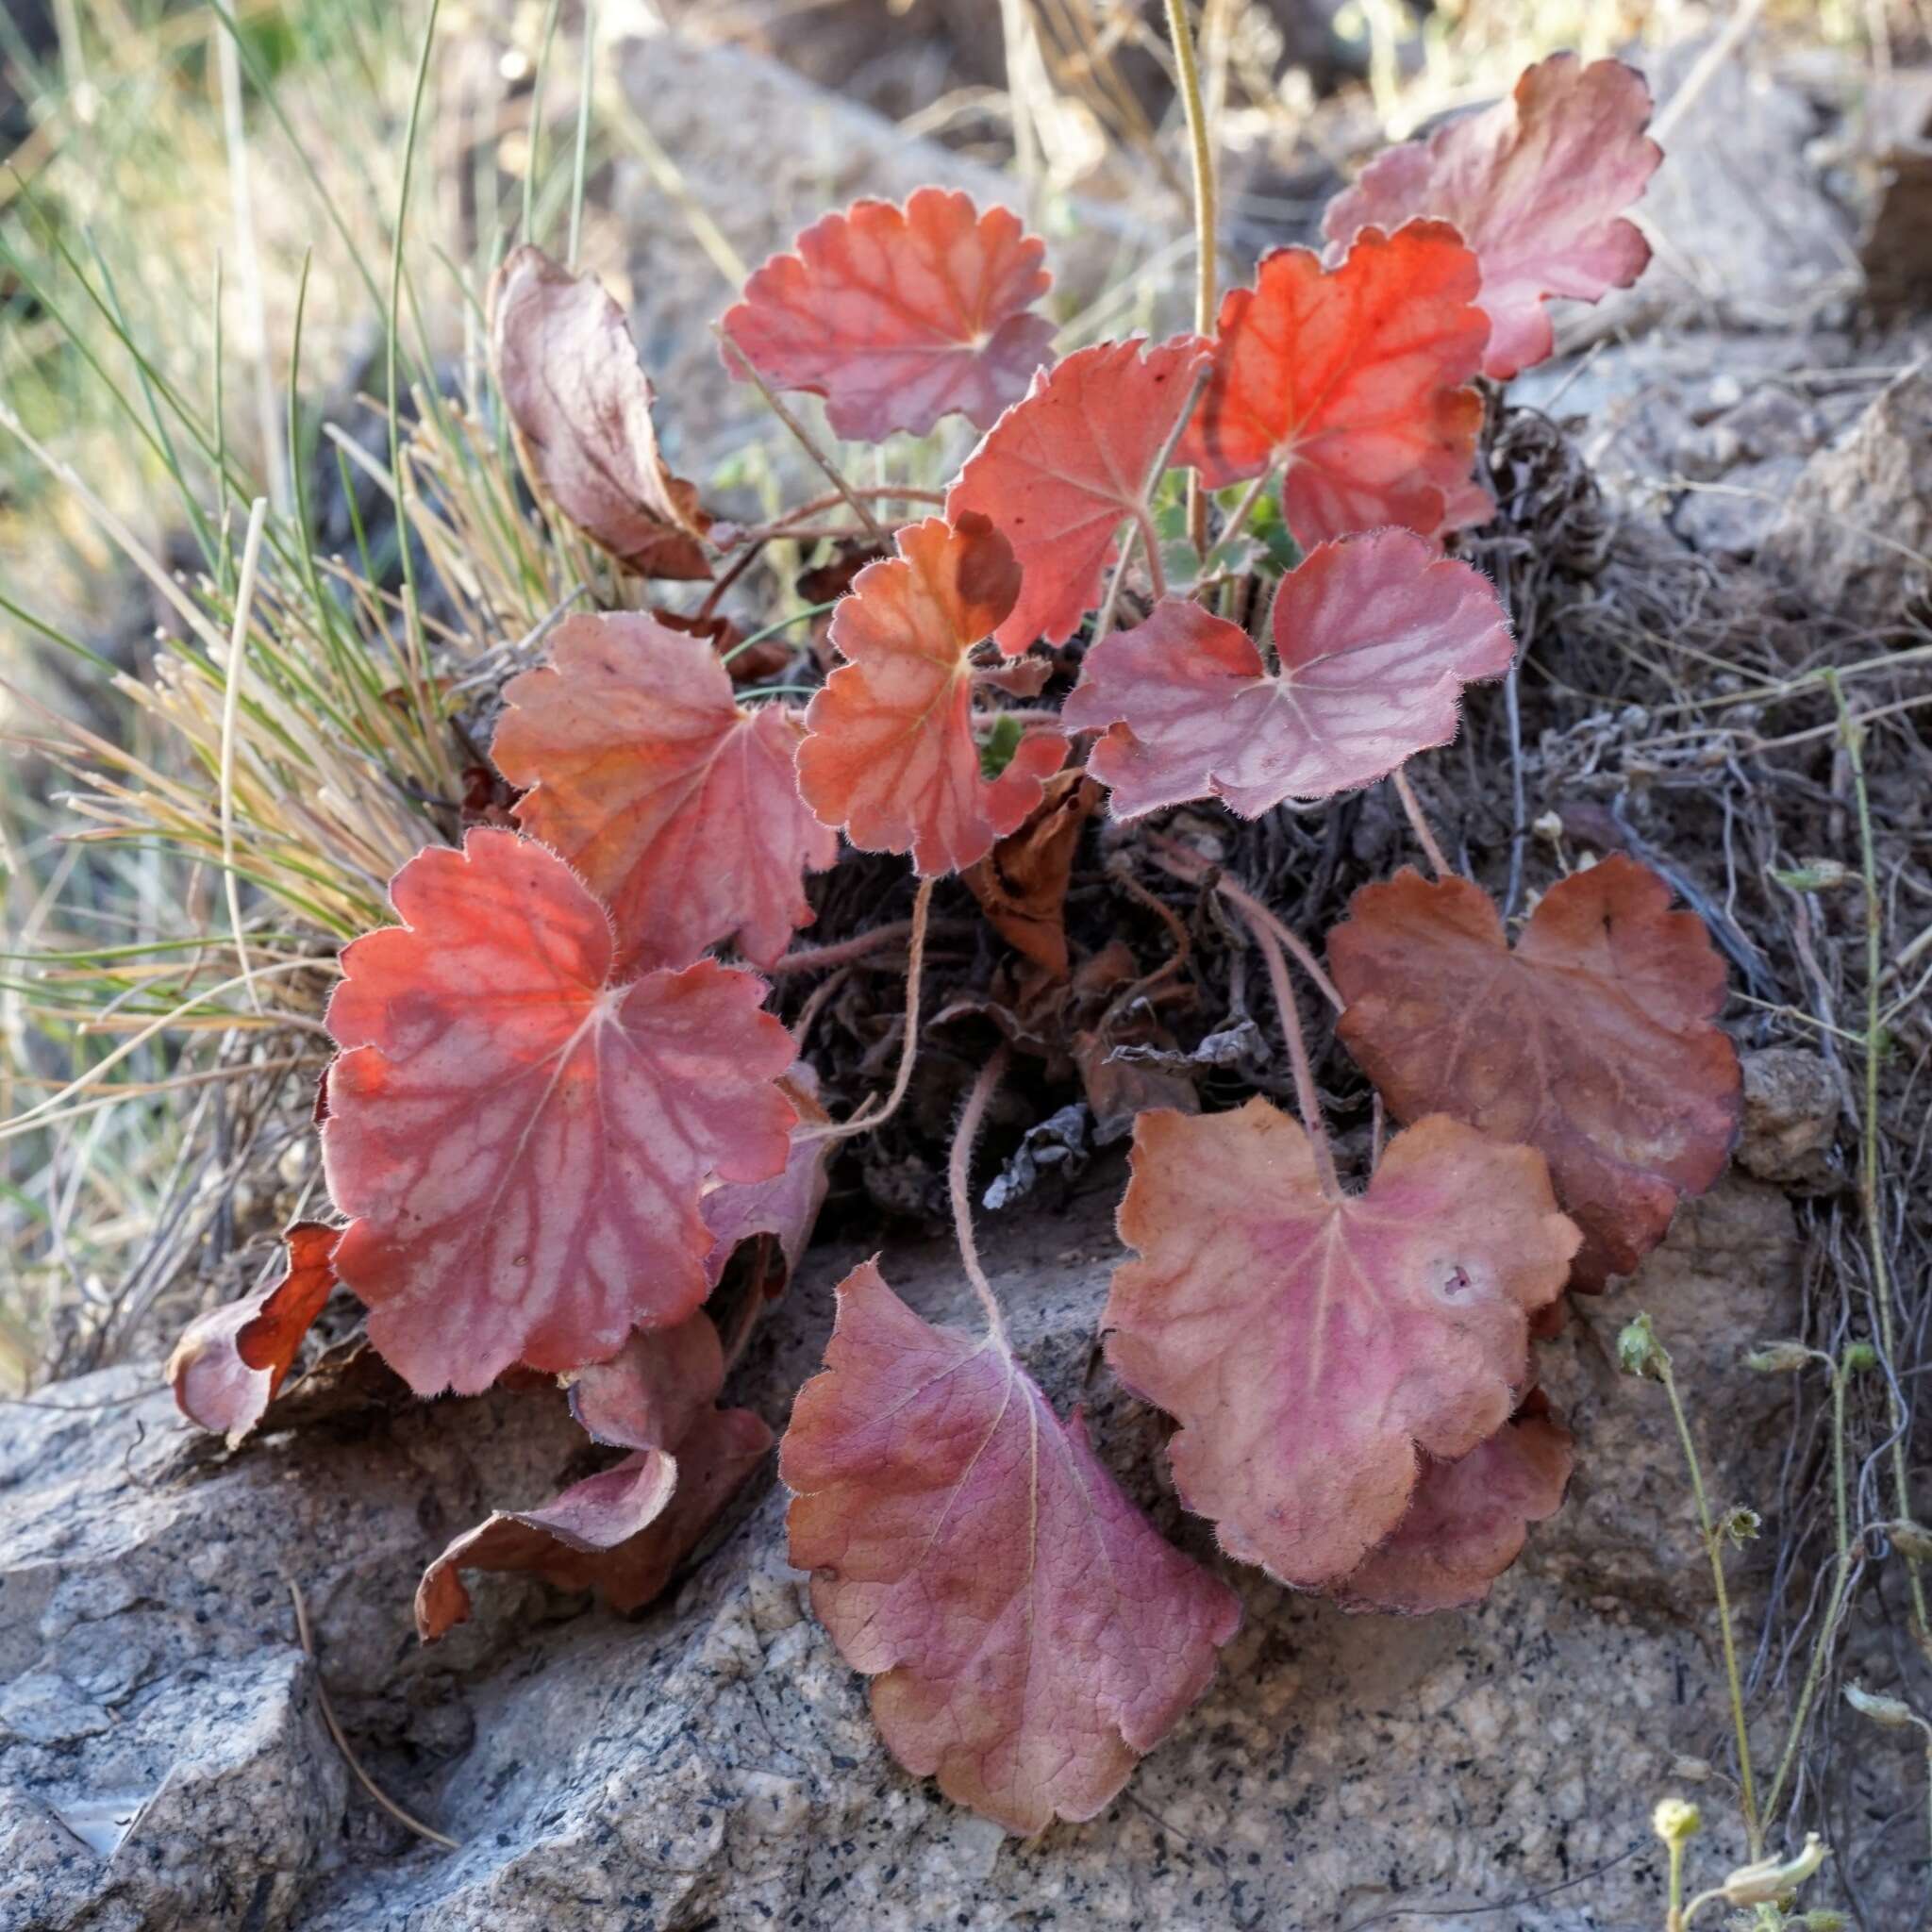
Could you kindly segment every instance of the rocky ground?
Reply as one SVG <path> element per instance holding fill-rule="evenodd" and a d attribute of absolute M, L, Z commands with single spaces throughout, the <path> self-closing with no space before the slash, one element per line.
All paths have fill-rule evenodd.
<path fill-rule="evenodd" d="M 1585 1307 L 1541 1354 L 1541 1382 L 1579 1439 L 1572 1496 L 1479 1611 L 1411 1621 L 1353 1616 L 1240 1574 L 1247 1619 L 1212 1690 L 1102 1819 L 1020 1845 L 895 1769 L 785 1559 L 782 1495 L 767 1472 L 665 1602 L 627 1621 L 528 1582 L 484 1578 L 473 1620 L 434 1648 L 416 1644 L 408 1605 L 423 1565 L 490 1508 L 536 1503 L 581 1470 L 582 1436 L 545 1392 L 407 1406 L 360 1364 L 318 1382 L 308 1410 L 233 1455 L 185 1429 L 148 1362 L 58 1385 L 0 1413 L 0 1924 L 41 1932 L 415 1932 L 1030 1926 L 1448 1932 L 1470 1922 L 1538 1932 L 1634 1932 L 1662 1918 L 1650 1807 L 1667 1790 L 1702 1797 L 1715 1827 L 1697 1854 L 1714 1873 L 1742 1850 L 1721 1828 L 1733 1807 L 1714 1774 L 1727 1725 L 1705 1568 L 1661 1393 L 1615 1373 L 1614 1333 L 1640 1307 L 1654 1314 L 1694 1407 L 1718 1501 L 1768 1507 L 1804 1452 L 1790 1387 L 1740 1367 L 1751 1341 L 1797 1330 L 1814 1290 L 1797 1201 L 1841 1198 L 1840 1064 L 1751 1021 L 1750 1120 L 1737 1172 L 1680 1219 L 1637 1279 Z M 1790 622 L 1815 608 L 1846 638 L 1920 598 L 1932 514 L 1932 409 L 1909 324 L 1854 325 L 1858 222 L 1831 181 L 1818 92 L 1744 63 L 1726 69 L 1681 132 L 1657 192 L 1674 243 L 1662 279 L 1528 388 L 1602 484 L 1609 525 L 1669 570 L 1737 571 L 1710 591 Z M 830 204 L 934 179 L 990 186 L 974 167 L 754 57 L 657 40 L 620 51 L 627 86 L 730 244 L 754 261 Z M 1158 1424 L 1099 1369 L 1092 1330 L 1114 1260 L 1118 1159 L 1101 1159 L 1061 1198 L 1047 1189 L 985 1224 L 986 1259 L 1024 1356 L 1057 1404 L 1088 1403 L 1104 1457 L 1187 1548 L 1214 1560 L 1158 1474 Z M 748 438 L 755 403 L 726 386 L 701 329 L 724 290 L 656 181 L 632 184 L 640 343 L 681 418 Z M 727 1394 L 778 1425 L 824 1344 L 834 1282 L 871 1246 L 841 1236 L 812 1253 Z M 1904 1835 L 1883 1836 L 1908 1757 L 1874 1733 L 1836 1783 L 1857 1898 L 1887 1927 L 1917 1894 Z M 951 1247 L 891 1240 L 886 1272 L 923 1313 L 972 1320 Z M 377 1807 L 330 1735 L 331 1711 L 377 1786 L 459 1847 L 431 1846 Z M 1100 216 L 1057 258 L 1077 286 L 1098 282 L 1120 232 Z M 1708 846 L 1677 852 L 1688 880 L 1722 896 L 1724 867 Z M 1566 740 L 1528 777 L 1574 772 Z M 1770 1557 L 1745 1560 L 1747 1598 L 1770 1580 Z"/>

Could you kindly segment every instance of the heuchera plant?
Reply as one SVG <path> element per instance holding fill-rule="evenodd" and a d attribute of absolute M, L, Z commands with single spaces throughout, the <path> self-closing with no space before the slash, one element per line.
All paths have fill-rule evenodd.
<path fill-rule="evenodd" d="M 815 393 L 838 435 L 885 445 L 958 414 L 984 433 L 932 513 L 889 532 L 867 508 L 924 493 L 847 485 L 773 527 L 846 506 L 874 550 L 831 613 L 832 671 L 805 710 L 736 686 L 712 639 L 718 591 L 759 536 L 715 521 L 658 454 L 650 387 L 610 297 L 526 246 L 508 257 L 492 290 L 498 390 L 534 491 L 637 578 L 718 580 L 700 611 L 575 615 L 508 690 L 492 749 L 515 818 L 411 859 L 391 887 L 398 922 L 343 952 L 322 1139 L 336 1225 L 292 1228 L 284 1279 L 191 1328 L 170 1367 L 181 1407 L 236 1440 L 258 1423 L 336 1280 L 367 1305 L 369 1340 L 419 1393 L 479 1391 L 508 1373 L 563 1378 L 587 1434 L 625 1455 L 540 1508 L 495 1514 L 451 1544 L 421 1582 L 418 1625 L 432 1640 L 468 1613 L 466 1572 L 519 1568 L 635 1607 L 659 1591 L 770 1445 L 763 1423 L 717 1400 L 766 1294 L 709 1302 L 739 1242 L 769 1238 L 790 1265 L 808 1236 L 835 1141 L 882 1122 L 907 1091 L 930 879 L 965 873 L 1002 933 L 1052 976 L 1070 971 L 1052 916 L 1084 821 L 1104 795 L 1120 821 L 1202 800 L 1247 817 L 1393 777 L 1431 867 L 1363 888 L 1319 960 L 1266 907 L 1181 846 L 1148 834 L 1158 862 L 1217 891 L 1265 961 L 1299 1096 L 1299 1124 L 1262 1098 L 1213 1117 L 1139 1111 L 1104 1344 L 1121 1381 L 1173 1417 L 1173 1483 L 1230 1558 L 1355 1607 L 1418 1611 L 1475 1601 L 1562 1497 L 1572 1443 L 1534 1385 L 1530 1337 L 1559 1295 L 1630 1271 L 1725 1162 L 1740 1121 L 1740 1069 L 1716 1019 L 1725 976 L 1705 929 L 1642 865 L 1615 857 L 1552 888 L 1512 942 L 1495 903 L 1441 859 L 1401 768 L 1456 735 L 1462 687 L 1507 673 L 1514 642 L 1496 588 L 1442 542 L 1492 513 L 1474 469 L 1485 404 L 1472 378 L 1504 379 L 1552 352 L 1548 296 L 1591 299 L 1636 279 L 1649 251 L 1624 215 L 1657 164 L 1643 81 L 1624 66 L 1557 57 L 1525 73 L 1511 100 L 1379 158 L 1326 213 L 1327 254 L 1278 249 L 1222 302 L 1214 335 L 1104 341 L 1055 359 L 1043 245 L 1009 213 L 935 188 L 826 217 L 755 274 L 721 325 L 726 366 L 764 391 Z M 1159 1535 L 1018 1362 L 974 1245 L 966 1174 L 1003 1055 L 975 1082 L 951 1160 L 956 1225 L 985 1332 L 933 1327 L 866 1261 L 842 1283 L 823 1374 L 800 1391 L 781 1453 L 792 1556 L 900 1761 L 1018 1833 L 1096 1814 L 1204 1689 L 1240 1619 L 1234 1592 Z M 761 981 L 812 918 L 804 880 L 836 862 L 839 834 L 921 874 L 904 1057 L 893 1093 L 833 1123 Z M 1289 955 L 1339 1012 L 1338 1032 L 1403 1127 L 1353 1188 L 1339 1174 L 1304 1047 Z M 1249 528 L 1264 500 L 1302 555 L 1264 601 L 1221 594 L 1255 580 Z M 1058 713 L 1038 707 L 1054 648 L 1085 635 L 1076 687 Z M 1191 541 L 1174 541 L 1174 469 L 1192 471 Z"/>

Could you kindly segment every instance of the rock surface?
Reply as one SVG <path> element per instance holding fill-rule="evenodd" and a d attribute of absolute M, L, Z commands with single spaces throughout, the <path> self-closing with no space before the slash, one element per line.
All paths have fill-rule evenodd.
<path fill-rule="evenodd" d="M 1565 1932 L 1654 1925 L 1659 1898 L 1646 1814 L 1687 1758 L 1722 1760 L 1724 1714 L 1689 1503 L 1657 1391 L 1614 1373 L 1615 1326 L 1649 1307 L 1708 1429 L 1714 1489 L 1742 1499 L 1775 1451 L 1781 1389 L 1736 1367 L 1740 1347 L 1792 1324 L 1798 1252 L 1789 1204 L 1764 1184 L 1737 1179 L 1690 1208 L 1635 1284 L 1592 1303 L 1541 1356 L 1543 1381 L 1579 1431 L 1574 1500 L 1478 1611 L 1410 1621 L 1352 1616 L 1237 1573 L 1248 1616 L 1209 1694 L 1102 1819 L 1017 1844 L 896 1770 L 872 1733 L 863 1688 L 811 1619 L 785 1554 L 781 1498 L 764 1477 L 673 1601 L 628 1622 L 522 1580 L 480 1578 L 475 1620 L 436 1648 L 415 1645 L 408 1604 L 422 1564 L 489 1506 L 534 1502 L 582 1465 L 560 1404 L 544 1392 L 362 1410 L 224 1454 L 186 1432 L 145 1370 L 112 1371 L 0 1414 L 0 1924 L 48 1932 L 305 1928 L 305 1932 L 671 1932 L 671 1928 L 1098 1926 L 1360 1928 L 1400 1905 L 1404 1925 L 1452 1931 L 1458 1909 L 1550 1894 L 1495 1922 Z M 1096 1368 L 1091 1330 L 1118 1249 L 1109 1224 L 1121 1169 L 1110 1159 L 1060 1217 L 1030 1208 L 988 1222 L 988 1262 L 1025 1357 L 1057 1403 L 1089 1402 L 1101 1452 L 1187 1546 L 1212 1560 L 1203 1524 L 1180 1517 L 1159 1474 L 1160 1425 Z M 858 1255 L 812 1254 L 731 1391 L 778 1423 L 824 1343 L 833 1283 Z M 286 1578 L 303 1587 L 330 1697 L 369 1771 L 400 1803 L 463 1841 L 452 1855 L 410 1838 L 354 1787 L 322 1724 L 316 1670 L 297 1646 Z M 924 1313 L 969 1322 L 971 1306 L 951 1253 L 935 1245 L 889 1254 L 890 1278 Z M 1714 1865 L 1730 1850 L 1720 1830 L 1700 1846 Z"/>

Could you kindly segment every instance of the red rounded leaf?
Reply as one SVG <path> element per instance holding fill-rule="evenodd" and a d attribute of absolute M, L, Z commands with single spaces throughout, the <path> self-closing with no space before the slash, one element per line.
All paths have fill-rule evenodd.
<path fill-rule="evenodd" d="M 1391 1536 L 1331 1592 L 1348 1608 L 1417 1613 L 1473 1606 L 1520 1556 L 1531 1524 L 1548 1519 L 1560 1507 L 1574 1465 L 1574 1439 L 1541 1406 L 1510 1422 L 1466 1455 L 1452 1462 L 1426 1461 L 1408 1510 Z"/>
<path fill-rule="evenodd" d="M 612 1608 L 624 1612 L 642 1607 L 660 1593 L 730 1498 L 766 1456 L 773 1439 L 769 1427 L 750 1410 L 708 1410 L 697 1418 L 672 1454 L 658 1448 L 644 1450 L 571 1486 L 541 1508 L 495 1513 L 450 1543 L 422 1577 L 415 1599 L 415 1621 L 422 1641 L 434 1641 L 470 1615 L 471 1598 L 462 1578 L 463 1571 L 526 1572 L 566 1590 L 593 1589 Z"/>
<path fill-rule="evenodd" d="M 1002 417 L 969 458 L 948 494 L 947 514 L 956 522 L 974 511 L 994 523 L 1010 542 L 1024 577 L 995 634 L 1003 652 L 1016 656 L 1041 636 L 1055 644 L 1065 641 L 1100 600 L 1117 530 L 1125 518 L 1146 519 L 1158 464 L 1208 353 L 1206 344 L 1191 335 L 1145 349 L 1140 338 L 1083 349 L 1036 375 L 1030 392 Z"/>
<path fill-rule="evenodd" d="M 1454 223 L 1482 265 L 1479 303 L 1492 323 L 1482 371 L 1503 380 L 1550 356 L 1555 339 L 1544 301 L 1551 295 L 1597 302 L 1608 290 L 1632 285 L 1651 259 L 1649 243 L 1623 213 L 1640 198 L 1663 156 L 1645 133 L 1653 105 L 1645 80 L 1634 69 L 1609 58 L 1584 65 L 1574 53 L 1559 53 L 1524 71 L 1510 99 L 1442 127 L 1427 140 L 1389 149 L 1324 212 L 1324 230 L 1333 243 L 1344 248 L 1367 224 L 1388 230 L 1417 215 Z"/>
<path fill-rule="evenodd" d="M 639 1450 L 675 1447 L 714 1403 L 723 1386 L 726 1367 L 719 1334 L 708 1314 L 702 1311 L 668 1327 L 634 1330 L 615 1355 L 578 1373 L 570 1383 L 570 1404 L 574 1419 L 598 1442 Z"/>
<path fill-rule="evenodd" d="M 854 844 L 869 851 L 910 852 L 917 871 L 932 875 L 971 866 L 1026 818 L 1065 754 L 1065 739 L 1055 731 L 1030 731 L 997 779 L 984 778 L 974 731 L 972 651 L 1011 609 L 1021 577 L 1008 542 L 982 516 L 963 514 L 952 524 L 935 517 L 897 532 L 898 557 L 869 564 L 834 612 L 831 639 L 849 662 L 836 670 L 809 705 L 796 769 L 803 796 L 824 824 L 842 825 Z"/>
<path fill-rule="evenodd" d="M 775 1083 L 795 1057 L 790 1034 L 761 1008 L 762 982 L 710 961 L 615 982 L 609 920 L 563 860 L 536 842 L 501 830 L 475 830 L 460 852 L 438 848 L 417 855 L 392 882 L 391 899 L 404 924 L 367 935 L 345 948 L 327 1025 L 343 1052 L 332 1067 L 323 1144 L 330 1193 L 352 1221 L 335 1254 L 339 1274 L 370 1307 L 370 1339 L 419 1393 L 479 1391 L 514 1361 L 557 1374 L 611 1355 L 633 1326 L 680 1322 L 705 1299 L 710 1234 L 699 1206 L 707 1179 L 760 1180 L 783 1169 L 793 1110 Z"/>
<path fill-rule="evenodd" d="M 164 1372 L 181 1412 L 203 1428 L 226 1434 L 231 1447 L 251 1433 L 278 1391 L 308 1330 L 327 1301 L 337 1280 L 333 1258 L 341 1229 L 321 1223 L 302 1221 L 285 1232 L 285 1263 L 281 1276 L 268 1287 L 200 1315 L 182 1332 Z"/>
<path fill-rule="evenodd" d="M 1179 452 L 1217 488 L 1283 467 L 1282 508 L 1289 528 L 1302 545 L 1393 524 L 1430 536 L 1486 520 L 1493 506 L 1471 475 L 1483 409 L 1479 394 L 1466 385 L 1479 367 L 1490 324 L 1474 303 L 1480 278 L 1477 261 L 1452 226 L 1415 221 L 1390 234 L 1364 228 L 1341 264 L 1328 269 L 1307 249 L 1281 249 L 1262 258 L 1254 288 L 1230 291 L 1222 305 L 1212 375 Z"/>
<path fill-rule="evenodd" d="M 813 1571 L 812 1604 L 848 1662 L 873 1678 L 872 1706 L 883 1738 L 902 1765 L 1019 1834 L 1096 1815 L 1121 1789 L 1136 1763 L 1201 1695 L 1241 1618 L 1233 1592 L 1166 1542 L 1120 1491 L 1089 1445 L 1080 1418 L 1064 1426 L 1001 1341 L 934 1327 L 900 1302 L 870 1261 L 842 1282 L 824 1371 L 800 1391 L 781 1451 L 780 1476 L 795 1493 L 789 1519 L 791 1562 Z"/>
<path fill-rule="evenodd" d="M 1546 1157 L 1560 1202 L 1586 1233 L 1572 1286 L 1591 1291 L 1631 1269 L 1663 1236 L 1680 1196 L 1703 1192 L 1723 1173 L 1740 1127 L 1742 1080 L 1734 1046 L 1712 1023 L 1725 998 L 1725 967 L 1695 913 L 1670 910 L 1671 887 L 1645 867 L 1619 855 L 1557 884 L 1541 900 L 1512 952 L 1494 904 L 1476 885 L 1458 877 L 1426 882 L 1411 870 L 1360 891 L 1326 942 L 1332 973 L 1348 1004 L 1338 1031 L 1398 1119 L 1443 1111 L 1502 1140 L 1528 1141 Z"/>
<path fill-rule="evenodd" d="M 1140 1256 L 1118 1268 L 1103 1320 L 1108 1357 L 1124 1381 L 1179 1422 L 1169 1454 L 1182 1500 L 1217 1523 L 1223 1548 L 1293 1586 L 1322 1587 L 1348 1574 L 1402 1521 L 1419 1479 L 1419 1456 L 1464 1457 L 1507 1420 L 1527 1377 L 1528 1316 L 1560 1293 L 1579 1234 L 1557 1208 L 1541 1157 L 1527 1147 L 1503 1145 L 1439 1115 L 1394 1138 L 1362 1196 L 1324 1197 L 1308 1139 L 1297 1124 L 1258 1097 L 1235 1112 L 1194 1118 L 1160 1108 L 1139 1115 L 1119 1233 Z"/>
<path fill-rule="evenodd" d="M 1248 634 L 1187 599 L 1166 598 L 1138 628 L 1110 636 L 1090 651 L 1061 715 L 1074 728 L 1110 726 L 1091 755 L 1089 771 L 1112 788 L 1114 815 L 1129 819 L 1164 806 L 1216 795 L 1241 815 L 1254 818 L 1291 797 L 1322 797 L 1374 782 L 1421 749 L 1448 742 L 1457 731 L 1461 685 L 1506 673 L 1513 652 L 1507 619 L 1491 581 L 1408 531 L 1386 530 L 1319 546 L 1281 582 L 1271 625 L 1280 669 L 1271 674 Z"/>
<path fill-rule="evenodd" d="M 818 1098 L 816 1074 L 801 1060 L 780 1084 L 798 1114 L 786 1167 L 778 1176 L 759 1183 L 725 1183 L 706 1193 L 703 1213 L 714 1239 L 707 1265 L 708 1280 L 716 1287 L 740 1242 L 762 1235 L 774 1241 L 788 1277 L 795 1270 L 812 1234 L 828 1188 L 828 1166 L 838 1142 L 818 1130 L 828 1124 L 831 1117 Z"/>
<path fill-rule="evenodd" d="M 983 430 L 1024 392 L 1035 369 L 1051 358 L 1054 324 L 1028 310 L 1052 284 L 1042 263 L 1045 245 L 1003 207 L 981 212 L 965 193 L 930 187 L 916 190 L 904 206 L 866 199 L 805 229 L 795 240 L 795 253 L 774 256 L 755 272 L 723 325 L 729 339 L 772 387 L 821 394 L 835 435 L 877 442 L 898 430 L 924 436 L 946 414 L 962 413 Z"/>
<path fill-rule="evenodd" d="M 619 970 L 688 964 L 712 945 L 734 938 L 747 958 L 772 964 L 813 914 L 803 891 L 803 874 L 836 862 L 837 836 L 817 822 L 799 795 L 793 764 L 803 730 L 795 715 L 773 703 L 740 708 L 727 673 L 706 641 L 677 635 L 647 615 L 575 616 L 558 628 L 548 665 L 511 680 L 491 750 L 498 768 L 512 784 L 531 788 L 514 808 L 518 824 L 567 858 L 609 909 L 619 940 Z"/>
<path fill-rule="evenodd" d="M 708 579 L 712 574 L 704 540 L 711 523 L 691 483 L 674 475 L 659 455 L 651 415 L 654 389 L 641 370 L 623 310 L 592 277 L 575 275 L 533 246 L 516 248 L 497 270 L 491 291 L 493 357 L 498 389 L 532 485 L 603 550 L 640 575 L 676 579 Z"/>

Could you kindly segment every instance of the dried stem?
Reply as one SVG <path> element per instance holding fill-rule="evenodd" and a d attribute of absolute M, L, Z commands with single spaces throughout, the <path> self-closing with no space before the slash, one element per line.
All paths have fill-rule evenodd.
<path fill-rule="evenodd" d="M 1446 859 L 1404 768 L 1399 765 L 1390 777 L 1434 876 L 1438 878 L 1452 874 L 1455 870 Z"/>
<path fill-rule="evenodd" d="M 1291 929 L 1241 884 L 1178 842 L 1158 833 L 1146 834 L 1156 862 L 1172 874 L 1192 884 L 1208 884 L 1212 874 L 1212 888 L 1251 923 L 1257 921 L 1266 925 L 1279 943 L 1286 948 L 1337 1012 L 1344 1010 L 1346 1002 L 1311 950 Z"/>
<path fill-rule="evenodd" d="M 316 1666 L 315 1680 L 317 1702 L 328 1731 L 355 1777 L 378 1806 L 415 1835 L 450 1851 L 461 1849 L 459 1842 L 420 1821 L 384 1792 L 374 1781 L 358 1758 L 337 1717 L 323 1680 L 304 1598 L 298 1583 L 291 1577 L 287 1579 L 295 1615 L 299 1641 L 306 1657 Z"/>
<path fill-rule="evenodd" d="M 1665 1391 L 1684 1455 L 1713 1581 L 1720 1618 L 1721 1639 L 1740 1763 L 1741 1807 L 1751 1858 L 1762 1856 L 1762 1824 L 1757 1798 L 1741 1683 L 1736 1653 L 1728 1594 L 1722 1556 L 1722 1536 L 1712 1519 L 1700 1462 L 1666 1350 L 1656 1350 L 1656 1374 Z"/>
<path fill-rule="evenodd" d="M 1866 1009 L 1863 1046 L 1864 1096 L 1860 1138 L 1860 1191 L 1872 1274 L 1872 1293 L 1888 1391 L 1891 1466 L 1897 1516 L 1912 1522 L 1907 1447 L 1909 1422 L 1897 1379 L 1891 1286 L 1884 1228 L 1882 1157 L 1879 1117 L 1879 1074 L 1883 1037 L 1880 1010 L 1885 916 L 1877 877 L 1874 840 L 1863 757 L 1863 727 L 1852 712 L 1837 672 L 1828 669 L 1824 678 L 1831 691 L 1853 782 L 1859 829 L 1866 934 Z M 1932 1657 L 1932 1623 L 1928 1623 L 1926 1592 L 1918 1557 L 1906 1556 L 1917 1642 L 1923 1652 Z"/>
<path fill-rule="evenodd" d="M 883 543 L 886 535 L 864 503 L 859 493 L 852 487 L 794 414 L 779 399 L 723 329 L 713 326 L 727 361 L 756 386 L 764 401 L 832 485 L 874 541 Z"/>
<path fill-rule="evenodd" d="M 1285 956 L 1269 920 L 1253 917 L 1240 908 L 1245 924 L 1263 954 L 1290 1055 L 1302 1123 L 1315 1158 L 1318 1181 L 1325 1199 L 1335 1203 L 1342 1198 L 1331 1146 L 1326 1132 Z"/>
<path fill-rule="evenodd" d="M 977 1253 L 968 1186 L 973 1151 L 988 1108 L 1008 1063 L 1009 1048 L 1003 1042 L 979 1073 L 970 1091 L 954 1136 L 948 1168 L 949 1191 L 957 1241 L 965 1273 L 985 1312 L 993 1340 L 1003 1351 L 1010 1351 L 1003 1315 Z"/>
<path fill-rule="evenodd" d="M 234 802 L 236 732 L 246 656 L 247 637 L 258 576 L 260 547 L 269 506 L 266 497 L 257 497 L 251 506 L 244 541 L 226 659 L 219 762 L 219 821 L 225 899 L 242 983 L 252 1009 L 259 1016 L 264 1009 L 254 981 L 241 910 L 240 879 L 235 867 Z"/>
<path fill-rule="evenodd" d="M 1193 39 L 1187 16 L 1186 0 L 1167 0 L 1167 15 L 1175 58 L 1179 94 L 1183 102 L 1191 145 L 1196 249 L 1195 330 L 1204 337 L 1212 335 L 1215 325 L 1217 255 L 1216 242 L 1217 217 L 1213 158 Z M 1207 495 L 1197 470 L 1189 477 L 1188 514 L 1190 536 L 1198 555 L 1206 556 Z"/>
<path fill-rule="evenodd" d="M 801 1141 L 844 1139 L 881 1126 L 899 1108 L 908 1090 L 917 1050 L 924 959 L 934 878 L 921 878 L 911 921 L 910 945 L 908 949 L 907 1010 L 899 1066 L 893 1086 L 881 1108 L 869 1101 L 846 1121 L 799 1132 L 794 1138 Z"/>

